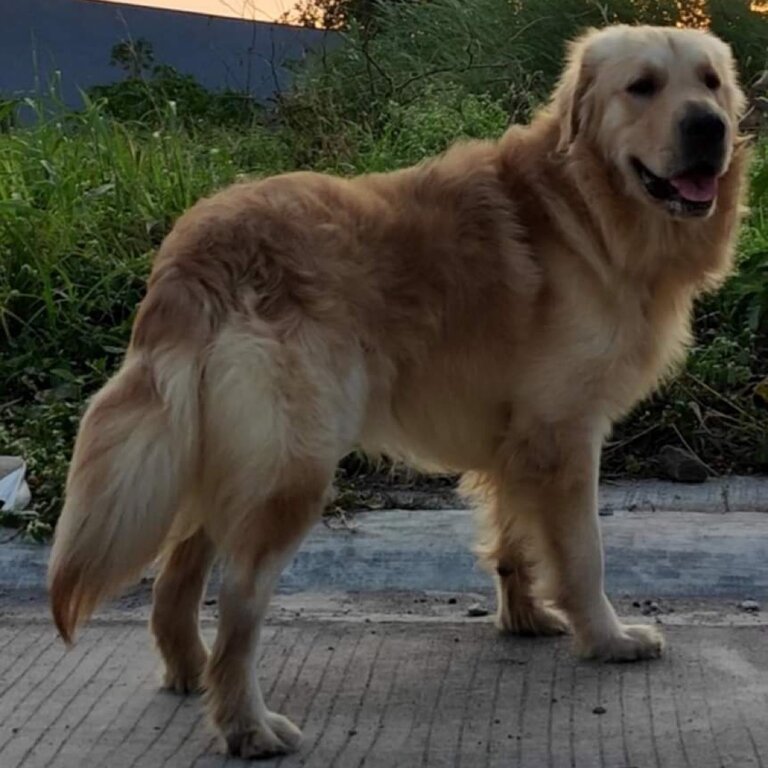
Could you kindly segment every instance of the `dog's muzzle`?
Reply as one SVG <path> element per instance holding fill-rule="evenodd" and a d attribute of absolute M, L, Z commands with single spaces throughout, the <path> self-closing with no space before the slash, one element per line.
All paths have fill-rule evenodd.
<path fill-rule="evenodd" d="M 662 176 L 655 173 L 637 157 L 631 157 L 631 164 L 645 190 L 654 201 L 660 204 L 672 215 L 680 217 L 707 216 L 712 209 L 718 195 L 719 177 L 724 173 L 727 154 L 727 128 L 723 119 L 707 105 L 693 104 L 687 107 L 677 129 L 678 160 L 672 173 Z"/>

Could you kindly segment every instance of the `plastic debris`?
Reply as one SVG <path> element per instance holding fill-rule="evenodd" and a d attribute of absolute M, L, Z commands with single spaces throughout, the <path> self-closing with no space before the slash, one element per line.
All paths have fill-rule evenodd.
<path fill-rule="evenodd" d="M 0 510 L 7 512 L 26 510 L 32 497 L 26 481 L 26 464 L 21 457 L 13 456 L 0 456 Z"/>

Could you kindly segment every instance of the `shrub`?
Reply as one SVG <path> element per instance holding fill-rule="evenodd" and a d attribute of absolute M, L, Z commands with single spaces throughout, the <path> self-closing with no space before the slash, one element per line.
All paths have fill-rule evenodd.
<path fill-rule="evenodd" d="M 314 164 L 317 169 L 349 173 L 380 172 L 408 166 L 440 153 L 456 140 L 469 139 L 498 138 L 508 125 L 508 116 L 503 106 L 489 96 L 468 94 L 456 87 L 449 87 L 443 90 L 427 89 L 418 103 L 404 105 L 394 102 L 387 104 L 382 118 L 384 123 L 377 137 L 370 128 L 356 127 L 346 133 L 347 151 L 330 152 Z"/>
<path fill-rule="evenodd" d="M 88 90 L 88 96 L 91 100 L 101 102 L 105 113 L 123 122 L 137 122 L 146 127 L 159 127 L 167 124 L 167 115 L 170 104 L 177 121 L 188 126 L 197 124 L 216 125 L 246 125 L 263 120 L 265 110 L 247 94 L 229 90 L 214 92 L 206 90 L 192 76 L 182 74 L 166 64 L 153 67 L 149 76 L 133 76 L 115 83 L 93 87 Z"/>
<path fill-rule="evenodd" d="M 746 82 L 768 63 L 765 42 L 768 38 L 768 17 L 751 11 L 749 0 L 613 0 L 600 3 L 589 0 L 487 0 L 431 0 L 427 2 L 393 2 L 379 1 L 375 17 L 362 26 L 352 18 L 343 34 L 342 45 L 309 58 L 297 74 L 296 87 L 280 104 L 281 118 L 301 135 L 311 137 L 307 147 L 309 163 L 337 149 L 349 150 L 349 127 L 363 127 L 377 137 L 388 128 L 392 103 L 407 107 L 441 90 L 467 94 L 483 94 L 502 105 L 512 121 L 527 119 L 531 110 L 549 92 L 561 68 L 565 42 L 588 27 L 616 21 L 673 24 L 677 23 L 702 24 L 706 8 L 714 30 L 732 44 Z"/>

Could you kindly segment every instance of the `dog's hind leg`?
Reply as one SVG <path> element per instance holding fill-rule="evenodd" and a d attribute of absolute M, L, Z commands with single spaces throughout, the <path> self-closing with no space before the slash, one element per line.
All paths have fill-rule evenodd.
<path fill-rule="evenodd" d="M 247 329 L 226 331 L 211 350 L 206 371 L 205 461 L 200 482 L 204 499 L 204 525 L 226 562 L 219 602 L 219 627 L 205 676 L 208 710 L 232 754 L 248 758 L 265 757 L 295 750 L 302 735 L 286 717 L 268 711 L 253 670 L 260 630 L 275 582 L 311 526 L 320 517 L 338 460 L 354 445 L 365 397 L 365 375 L 357 351 L 340 343 L 333 347 L 324 335 L 303 325 L 285 342 Z"/>
<path fill-rule="evenodd" d="M 206 685 L 209 713 L 225 740 L 230 754 L 246 758 L 261 758 L 293 751 L 299 746 L 302 732 L 285 717 L 268 710 L 253 669 L 261 627 L 273 588 L 283 567 L 293 554 L 309 527 L 321 514 L 327 485 L 331 478 L 330 472 L 326 480 L 316 484 L 294 486 L 291 490 L 275 493 L 251 512 L 247 528 L 238 531 L 237 544 L 226 561 L 219 602 L 220 615 L 218 632 L 206 673 Z"/>
<path fill-rule="evenodd" d="M 176 544 L 165 560 L 161 571 L 154 584 L 152 612 L 150 622 L 151 629 L 165 664 L 164 682 L 166 687 L 178 693 L 187 693 L 201 690 L 202 678 L 208 656 L 208 651 L 199 631 L 199 610 L 209 573 L 214 560 L 214 546 L 205 532 L 200 529 L 190 537 Z"/>

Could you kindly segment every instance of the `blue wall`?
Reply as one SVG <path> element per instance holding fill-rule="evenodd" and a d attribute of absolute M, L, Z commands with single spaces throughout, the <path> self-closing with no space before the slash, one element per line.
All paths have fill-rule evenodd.
<path fill-rule="evenodd" d="M 70 106 L 80 106 L 79 90 L 121 79 L 125 74 L 109 64 L 112 46 L 121 40 L 143 38 L 152 42 L 156 63 L 170 65 L 212 89 L 230 88 L 250 93 L 262 103 L 289 84 L 290 74 L 284 65 L 289 61 L 301 59 L 307 50 L 328 44 L 334 39 L 331 33 L 272 24 L 81 0 L 0 0 L 0 98 L 35 92 L 37 82 L 44 88 L 55 71 L 61 71 L 63 100 Z"/>

